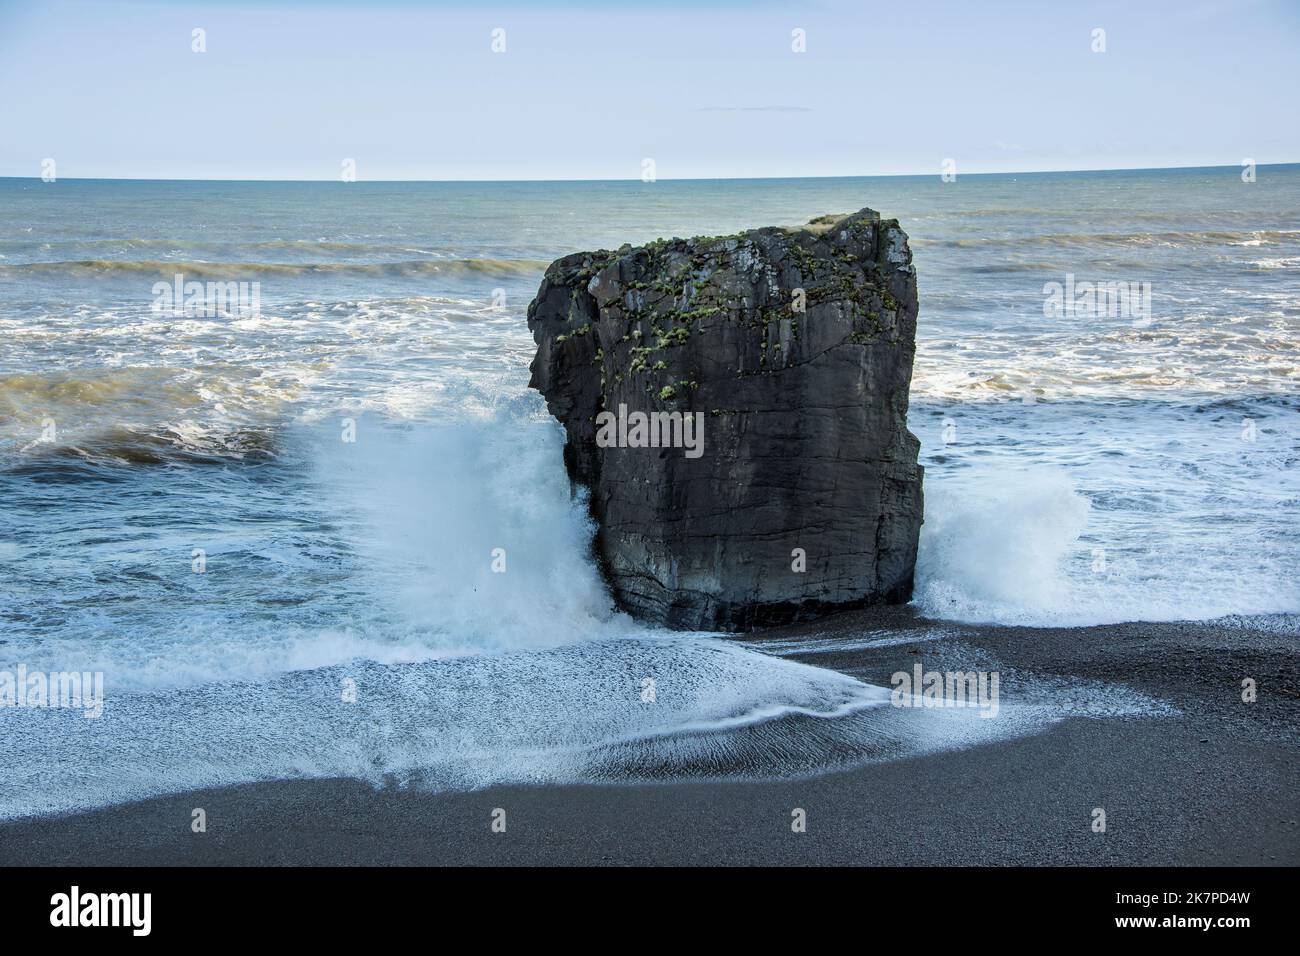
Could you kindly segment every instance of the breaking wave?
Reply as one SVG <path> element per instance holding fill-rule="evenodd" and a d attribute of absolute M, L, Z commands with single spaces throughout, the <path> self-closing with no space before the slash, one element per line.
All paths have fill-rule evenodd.
<path fill-rule="evenodd" d="M 477 258 L 439 259 L 431 258 L 376 262 L 216 262 L 173 260 L 144 260 L 94 259 L 0 264 L 0 276 L 19 277 L 23 275 L 65 276 L 70 278 L 139 275 L 170 279 L 180 272 L 188 279 L 242 281 L 264 276 L 310 276 L 314 275 L 363 276 L 480 275 L 490 277 L 520 277 L 541 274 L 550 262 L 541 260 Z"/>
<path fill-rule="evenodd" d="M 1135 621 L 1211 620 L 1231 615 L 1283 615 L 1300 613 L 1300 587 L 1295 586 L 1293 546 L 1268 502 L 1246 502 L 1235 543 L 1210 544 L 1190 529 L 1169 526 L 1158 539 L 1131 540 L 1123 513 L 1115 514 L 1115 496 L 1081 493 L 1065 470 L 1050 468 L 1025 469 L 988 466 L 958 480 L 933 481 L 934 470 L 927 473 L 926 509 L 917 567 L 914 603 L 925 616 L 965 622 L 1050 627 L 1099 625 Z M 1153 547 L 1163 552 L 1163 561 L 1150 561 L 1147 557 Z M 1171 487 L 1170 497 L 1191 492 Z"/>
<path fill-rule="evenodd" d="M 1149 247 L 1153 246 L 1218 245 L 1253 245 L 1300 241 L 1300 230 L 1245 230 L 1237 231 L 1209 230 L 1205 231 L 1171 231 L 1128 233 L 1058 233 L 1030 235 L 943 239 L 911 239 L 913 245 L 953 249 L 1027 246 L 1038 245 L 1067 248 L 1103 245 Z"/>

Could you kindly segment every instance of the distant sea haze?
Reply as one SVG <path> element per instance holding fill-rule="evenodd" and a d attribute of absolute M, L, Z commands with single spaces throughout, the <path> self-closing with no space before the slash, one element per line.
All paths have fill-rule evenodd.
<path fill-rule="evenodd" d="M 669 766 L 731 753 L 736 773 L 769 773 L 753 735 L 782 739 L 791 713 L 828 714 L 825 750 L 806 749 L 813 764 L 847 741 L 888 738 L 890 753 L 916 753 L 922 741 L 880 729 L 888 690 L 699 635 L 657 636 L 613 610 L 588 550 L 592 528 L 564 473 L 558 429 L 527 385 L 534 348 L 524 313 L 548 262 L 572 251 L 806 220 L 869 206 L 899 220 L 911 238 L 921 298 L 909 425 L 922 441 L 926 501 L 915 605 L 934 619 L 1051 625 L 1225 617 L 1294 630 L 1300 602 L 1300 166 L 1267 166 L 1248 184 L 1236 168 L 1027 175 L 630 183 L 259 183 L 0 180 L 0 581 L 0 671 L 104 673 L 103 717 L 6 707 L 0 753 L 14 783 L 0 798 L 0 817 L 207 785 L 284 776 L 426 774 L 435 786 L 624 771 L 652 758 Z M 255 308 L 160 309 L 155 287 L 212 283 L 258 283 Z M 656 709 L 621 707 L 611 673 L 638 687 L 647 660 L 699 692 Z M 1081 285 L 1142 293 L 1137 314 L 1076 294 Z M 683 726 L 708 734 L 692 757 L 662 742 Z M 374 730 L 374 711 L 421 715 L 390 737 Z M 972 734 L 1007 733 L 1015 714 L 1005 707 L 997 720 L 974 721 Z M 567 693 L 535 700 L 540 673 Z M 343 704 L 339 691 L 350 678 L 360 704 Z M 492 570 L 496 548 L 505 549 L 508 572 Z M 110 758 L 84 762 L 89 742 Z"/>

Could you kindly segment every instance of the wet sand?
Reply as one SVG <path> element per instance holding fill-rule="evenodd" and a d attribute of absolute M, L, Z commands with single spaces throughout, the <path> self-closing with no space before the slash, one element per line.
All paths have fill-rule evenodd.
<path fill-rule="evenodd" d="M 0 823 L 0 865 L 47 864 L 603 865 L 714 864 L 1006 865 L 1047 864 L 1299 865 L 1300 857 L 1300 642 L 1294 634 L 1233 622 L 1042 629 L 954 625 L 918 620 L 906 609 L 860 611 L 747 637 L 761 641 L 807 640 L 818 651 L 793 658 L 888 686 L 890 674 L 939 657 L 996 659 L 1004 673 L 1002 701 L 1015 703 L 1017 673 L 1127 686 L 1173 706 L 1171 717 L 1068 718 L 1035 736 L 788 780 L 498 787 L 467 793 L 433 794 L 396 786 L 379 789 L 351 780 L 295 780 L 252 784 L 173 795 L 91 812 Z M 886 630 L 899 639 L 861 648 L 864 635 Z M 1259 687 L 1255 703 L 1242 702 L 1241 681 L 1249 676 Z M 192 810 L 206 810 L 207 833 L 191 832 Z M 791 832 L 793 809 L 806 811 L 806 833 Z M 1094 808 L 1106 812 L 1106 832 L 1093 832 Z M 493 810 L 505 810 L 505 833 L 492 830 Z"/>

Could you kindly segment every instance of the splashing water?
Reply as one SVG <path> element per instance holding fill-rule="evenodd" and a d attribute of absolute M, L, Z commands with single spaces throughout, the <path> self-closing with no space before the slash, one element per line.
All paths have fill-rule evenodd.
<path fill-rule="evenodd" d="M 643 779 L 679 774 L 780 775 L 930 751 L 1038 729 L 1065 711 L 1054 692 L 995 721 L 881 707 L 882 689 L 714 637 L 657 633 L 616 612 L 589 556 L 591 527 L 562 470 L 560 432 L 525 388 L 533 346 L 522 315 L 546 262 L 568 252 L 672 235 L 711 234 L 872 206 L 899 217 L 913 239 L 922 305 L 910 423 L 923 442 L 927 501 L 915 600 L 925 614 L 961 620 L 1064 624 L 1299 612 L 1300 437 L 1296 430 L 1300 288 L 1290 263 L 1300 252 L 1300 170 L 1279 169 L 1227 202 L 1211 171 L 968 179 L 958 195 L 927 178 L 654 184 L 653 202 L 638 184 L 373 184 L 348 192 L 323 185 L 75 183 L 37 193 L 21 181 L 0 181 L 0 549 L 0 668 L 104 671 L 107 696 L 102 720 L 60 711 L 0 709 L 0 755 L 8 775 L 0 816 L 71 809 L 198 786 L 289 776 L 342 774 L 452 788 L 508 780 Z M 1153 282 L 1153 322 L 1050 320 L 1042 314 L 1042 284 L 1066 275 Z M 261 283 L 261 314 L 175 317 L 151 309 L 152 283 L 177 273 Z M 354 422 L 356 442 L 341 440 L 344 419 Z M 249 203 L 265 213 L 251 229 Z M 641 701 L 651 677 L 657 702 Z"/>

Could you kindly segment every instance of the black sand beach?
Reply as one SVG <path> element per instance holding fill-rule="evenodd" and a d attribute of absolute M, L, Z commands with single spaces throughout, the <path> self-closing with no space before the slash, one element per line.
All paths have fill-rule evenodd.
<path fill-rule="evenodd" d="M 947 652 L 986 654 L 1003 668 L 1003 702 L 1016 702 L 1016 673 L 1123 685 L 1173 705 L 1175 716 L 1067 719 L 1041 734 L 974 748 L 875 764 L 805 779 L 493 788 L 469 793 L 433 794 L 395 787 L 380 790 L 349 780 L 281 781 L 189 793 L 62 817 L 0 823 L 0 865 L 70 864 L 564 865 L 783 864 L 914 865 L 1300 865 L 1300 679 L 1294 634 L 1260 630 L 1246 622 L 1146 624 L 1060 629 L 942 625 L 917 619 L 906 608 L 855 612 L 752 636 L 764 641 L 811 640 L 819 651 L 794 657 L 888 687 L 890 674 Z M 833 644 L 885 629 L 918 640 L 837 652 Z M 207 812 L 207 833 L 191 833 L 191 811 L 200 806 Z M 507 832 L 494 834 L 490 825 L 494 807 L 507 810 Z M 791 810 L 806 810 L 807 832 L 791 832 Z M 1242 679 L 1257 681 L 1258 700 L 1242 702 Z M 1106 809 L 1106 833 L 1092 832 L 1093 809 Z"/>

